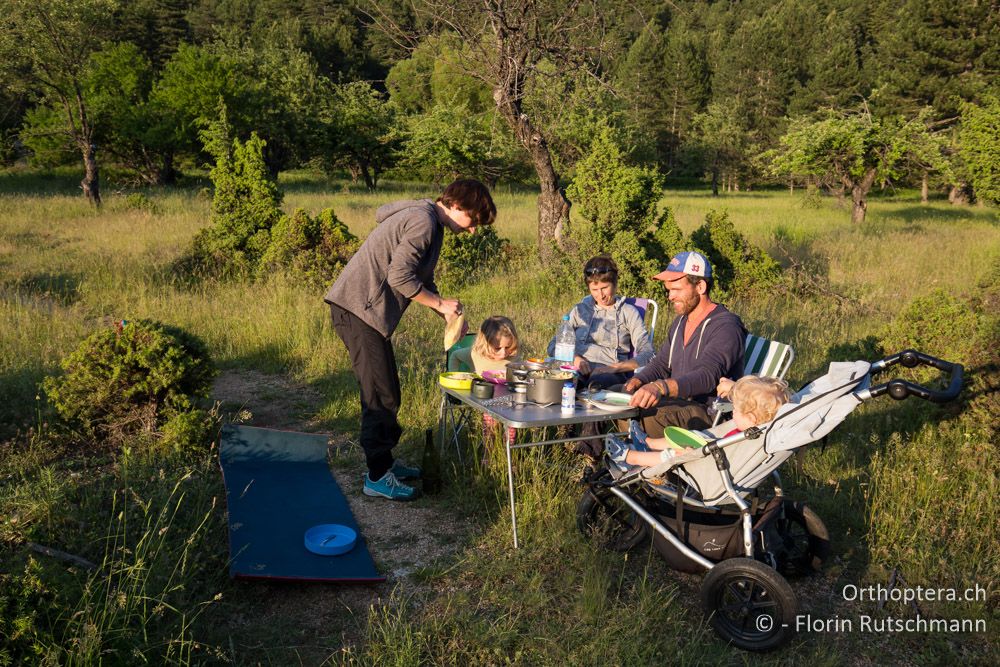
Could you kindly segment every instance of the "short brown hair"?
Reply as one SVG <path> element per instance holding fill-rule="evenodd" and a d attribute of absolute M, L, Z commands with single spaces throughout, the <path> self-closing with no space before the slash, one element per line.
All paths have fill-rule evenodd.
<path fill-rule="evenodd" d="M 479 181 L 474 179 L 458 179 L 449 184 L 437 201 L 447 207 L 455 206 L 469 215 L 473 225 L 478 226 L 490 225 L 495 221 L 496 213 L 496 207 L 487 187 Z"/>
<path fill-rule="evenodd" d="M 618 268 L 616 264 L 609 255 L 603 254 L 592 258 L 585 263 L 583 270 L 585 286 L 593 282 L 609 282 L 617 286 L 618 280 Z"/>
<path fill-rule="evenodd" d="M 685 277 L 690 284 L 696 287 L 698 283 L 704 281 L 706 285 L 705 297 L 709 296 L 713 285 L 713 278 L 709 277 L 697 276 L 685 274 Z"/>
<path fill-rule="evenodd" d="M 742 413 L 753 417 L 758 425 L 772 420 L 781 406 L 790 400 L 787 383 L 777 378 L 748 375 L 739 379 L 730 390 L 729 398 L 735 408 Z"/>

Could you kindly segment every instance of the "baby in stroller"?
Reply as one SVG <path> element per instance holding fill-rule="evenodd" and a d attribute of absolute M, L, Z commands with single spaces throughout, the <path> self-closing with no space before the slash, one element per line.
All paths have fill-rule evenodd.
<path fill-rule="evenodd" d="M 774 418 L 781 406 L 790 400 L 787 383 L 776 378 L 747 375 L 734 382 L 724 379 L 720 384 L 720 391 L 724 386 L 733 407 L 732 421 L 735 428 L 724 435 L 729 436 L 770 421 Z M 691 445 L 678 443 L 678 439 L 690 442 L 702 440 L 696 433 L 687 432 L 681 433 L 681 438 L 670 437 L 648 438 L 634 419 L 630 423 L 629 434 L 633 447 L 629 447 L 622 441 L 616 438 L 608 438 L 606 445 L 611 460 L 624 472 L 630 466 L 653 466 L 670 459 Z"/>
<path fill-rule="evenodd" d="M 749 406 L 741 386 L 757 385 L 763 378 L 744 378 L 735 384 L 730 396 L 735 408 L 734 420 L 705 433 L 705 444 L 664 457 L 660 452 L 646 452 L 643 458 L 652 464 L 620 470 L 616 462 L 585 472 L 583 493 L 577 507 L 577 524 L 582 534 L 611 550 L 625 552 L 651 537 L 654 548 L 674 570 L 707 573 L 701 587 L 701 604 L 709 623 L 721 637 L 740 648 L 758 651 L 775 649 L 790 640 L 795 631 L 799 602 L 784 575 L 807 574 L 819 569 L 830 550 L 829 533 L 819 516 L 807 505 L 785 495 L 777 468 L 799 449 L 828 435 L 861 403 L 885 395 L 901 401 L 912 395 L 938 404 L 954 400 L 962 390 L 963 367 L 909 349 L 876 361 L 832 362 L 827 373 L 789 396 L 780 384 L 749 393 L 760 396 L 770 392 L 771 399 L 784 405 L 767 407 L 763 413 Z M 874 385 L 871 378 L 898 364 L 908 368 L 926 365 L 951 375 L 946 389 L 934 389 L 897 378 Z M 630 451 L 616 436 L 607 435 L 607 451 L 625 451 L 620 460 L 635 461 L 639 452 Z M 773 494 L 762 487 L 766 479 L 773 479 Z M 758 422 L 747 427 L 747 418 Z M 638 444 L 632 432 L 633 448 Z"/>

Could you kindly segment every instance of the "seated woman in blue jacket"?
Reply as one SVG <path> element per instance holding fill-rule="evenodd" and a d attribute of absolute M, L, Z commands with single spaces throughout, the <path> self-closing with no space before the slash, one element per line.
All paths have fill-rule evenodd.
<path fill-rule="evenodd" d="M 624 383 L 631 377 L 635 369 L 645 365 L 654 355 L 651 339 L 644 326 L 642 316 L 636 307 L 625 302 L 624 298 L 617 294 L 618 278 L 618 267 L 608 255 L 599 255 L 587 261 L 583 270 L 584 284 L 590 292 L 568 313 L 576 338 L 574 364 L 581 374 L 581 385 L 603 388 Z M 553 356 L 556 341 L 554 336 L 548 346 L 548 355 Z"/>

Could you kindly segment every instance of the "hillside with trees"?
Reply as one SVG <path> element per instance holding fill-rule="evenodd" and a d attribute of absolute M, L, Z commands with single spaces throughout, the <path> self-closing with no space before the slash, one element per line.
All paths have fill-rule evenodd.
<path fill-rule="evenodd" d="M 441 182 L 462 173 L 494 183 L 517 181 L 539 188 L 539 250 L 562 244 L 572 202 L 565 197 L 577 163 L 605 129 L 636 166 L 655 168 L 670 181 L 704 179 L 716 194 L 776 185 L 817 187 L 853 201 L 855 221 L 863 218 L 863 199 L 872 187 L 921 186 L 925 197 L 946 192 L 952 202 L 994 201 L 1000 157 L 977 146 L 984 127 L 995 126 L 1000 64 L 1000 12 L 996 2 L 907 2 L 840 0 L 721 3 L 699 1 L 616 3 L 598 0 L 538 4 L 515 0 L 494 3 L 372 2 L 368 0 L 184 0 L 124 2 L 113 0 L 8 2 L 0 20 L 0 157 L 5 165 L 78 166 L 83 194 L 99 205 L 101 169 L 111 166 L 127 183 L 166 184 L 210 162 L 198 135 L 225 107 L 236 138 L 246 141 L 253 132 L 266 141 L 265 161 L 271 174 L 302 167 L 344 174 L 374 190 L 382 177 Z"/>

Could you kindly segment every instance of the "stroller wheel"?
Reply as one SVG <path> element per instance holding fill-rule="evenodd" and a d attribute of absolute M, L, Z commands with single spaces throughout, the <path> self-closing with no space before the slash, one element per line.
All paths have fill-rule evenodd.
<path fill-rule="evenodd" d="M 577 511 L 577 527 L 586 538 L 596 541 L 604 549 L 619 552 L 625 552 L 641 543 L 648 535 L 648 529 L 645 523 L 617 496 L 604 486 L 587 486 L 578 504 Z"/>
<path fill-rule="evenodd" d="M 803 503 L 786 499 L 783 503 L 783 517 L 776 519 L 773 524 L 778 540 L 774 550 L 778 561 L 778 569 L 787 576 L 812 574 L 820 570 L 830 551 L 829 533 L 819 516 L 810 508 Z"/>
<path fill-rule="evenodd" d="M 795 595 L 787 581 L 773 569 L 755 560 L 740 557 L 724 561 L 710 570 L 701 586 L 702 608 L 716 632 L 724 639 L 745 650 L 766 651 L 780 647 L 792 637 L 797 604 Z"/>

